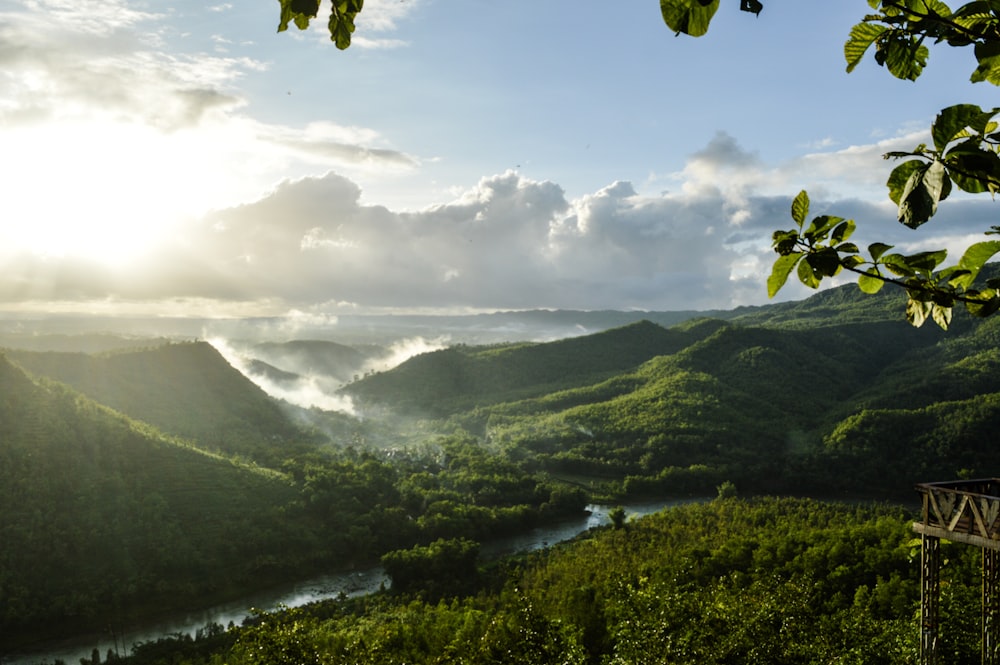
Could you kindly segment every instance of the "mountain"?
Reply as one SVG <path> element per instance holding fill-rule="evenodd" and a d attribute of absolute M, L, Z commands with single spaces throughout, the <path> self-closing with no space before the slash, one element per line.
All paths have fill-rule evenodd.
<path fill-rule="evenodd" d="M 971 473 L 992 475 L 1000 460 L 985 434 L 1000 423 L 1000 352 L 1000 320 L 976 320 L 959 314 L 948 333 L 931 326 L 915 330 L 903 320 L 899 293 L 870 298 L 849 287 L 823 292 L 803 302 L 782 304 L 745 313 L 728 320 L 694 319 L 668 329 L 646 321 L 592 335 L 545 343 L 453 348 L 416 357 L 393 370 L 368 377 L 343 388 L 361 408 L 437 417 L 505 450 L 513 451 L 532 468 L 575 478 L 626 479 L 623 488 L 629 493 L 705 492 L 727 479 L 754 491 L 824 493 L 852 492 L 906 495 L 914 482 Z"/>
<path fill-rule="evenodd" d="M 303 566 L 317 555 L 306 521 L 291 508 L 300 494 L 284 476 L 203 452 L 97 403 L 65 385 L 31 376 L 0 354 L 0 527 L 0 626 L 0 652 L 29 637 L 36 622 L 82 627 L 96 616 L 138 615 L 194 602 L 207 595 L 231 593 L 236 587 L 270 578 L 279 560 L 282 566 Z"/>
<path fill-rule="evenodd" d="M 655 356 L 676 352 L 696 339 L 691 332 L 670 330 L 644 320 L 624 327 L 587 336 L 573 337 L 546 343 L 526 343 L 480 347 L 456 346 L 414 357 L 389 371 L 370 375 L 343 388 L 342 392 L 363 403 L 392 405 L 393 409 L 412 414 L 441 416 L 480 406 L 544 395 L 559 390 L 591 384 L 624 372 Z"/>
<path fill-rule="evenodd" d="M 204 448 L 253 456 L 265 455 L 268 448 L 300 438 L 302 433 L 288 420 L 275 401 L 233 367 L 208 342 L 184 342 L 101 354 L 7 351 L 7 356 L 32 373 L 65 383 L 91 398 L 131 417 L 148 423 L 168 433 L 195 441 Z"/>

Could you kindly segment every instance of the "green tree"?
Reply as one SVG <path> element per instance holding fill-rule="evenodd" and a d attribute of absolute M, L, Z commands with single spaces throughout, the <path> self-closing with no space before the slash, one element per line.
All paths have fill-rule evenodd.
<path fill-rule="evenodd" d="M 1000 278 L 976 282 L 983 265 L 1000 252 L 1000 240 L 986 240 L 970 245 L 956 263 L 945 266 L 946 250 L 925 251 L 907 255 L 891 251 L 894 246 L 878 241 L 869 244 L 865 252 L 849 240 L 857 226 L 855 221 L 830 214 L 809 219 L 809 196 L 804 190 L 797 195 L 790 209 L 795 228 L 773 232 L 772 245 L 778 256 L 766 285 L 771 298 L 782 288 L 794 270 L 801 283 L 816 289 L 824 279 L 846 272 L 854 273 L 862 291 L 875 294 L 887 283 L 904 289 L 908 297 L 905 316 L 916 327 L 931 319 L 947 330 L 955 304 L 962 303 L 973 316 L 986 317 L 1000 311 Z M 851 29 L 843 50 L 849 73 L 870 53 L 894 77 L 915 81 L 925 69 L 930 53 L 927 44 L 946 44 L 953 47 L 971 47 L 976 62 L 969 80 L 1000 85 L 1000 1 L 990 0 L 967 2 L 953 10 L 941 0 L 866 0 L 872 11 Z M 957 104 L 941 110 L 931 127 L 932 145 L 920 144 L 910 151 L 886 153 L 885 159 L 901 160 L 886 181 L 890 199 L 897 205 L 899 222 L 914 230 L 928 221 L 955 188 L 974 194 L 1000 192 L 1000 132 L 994 119 L 1000 108 L 984 109 L 972 104 Z M 706 34 L 721 0 L 660 0 L 662 18 L 671 30 L 696 37 Z M 329 22 L 330 37 L 341 50 L 350 46 L 355 17 L 363 9 L 363 0 L 332 0 Z M 293 23 L 303 30 L 319 12 L 321 0 L 281 0 L 280 32 Z M 739 10 L 759 14 L 764 8 L 760 0 L 739 0 Z M 985 234 L 1000 235 L 1000 226 L 992 226 Z"/>
<path fill-rule="evenodd" d="M 475 579 L 477 572 L 476 564 L 480 548 L 479 543 L 462 538 L 457 539 L 439 539 L 427 546 L 417 546 L 407 550 L 398 550 L 387 553 L 381 557 L 381 562 L 391 580 L 394 591 L 401 593 L 417 592 L 422 590 L 434 595 L 460 592 L 464 586 Z"/>
<path fill-rule="evenodd" d="M 624 528 L 627 516 L 625 509 L 621 506 L 617 506 L 609 511 L 608 515 L 614 528 L 619 529 Z"/>

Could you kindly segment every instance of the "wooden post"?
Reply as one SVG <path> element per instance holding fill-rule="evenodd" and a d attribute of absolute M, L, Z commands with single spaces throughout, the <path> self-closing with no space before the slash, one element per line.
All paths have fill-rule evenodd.
<path fill-rule="evenodd" d="M 982 548 L 982 645 L 981 649 L 983 665 L 1000 665 L 1000 615 L 1000 555 L 1000 551 L 992 548 Z"/>
<path fill-rule="evenodd" d="M 921 538 L 921 615 L 920 660 L 921 665 L 938 665 L 938 612 L 940 592 L 940 538 L 923 534 Z"/>

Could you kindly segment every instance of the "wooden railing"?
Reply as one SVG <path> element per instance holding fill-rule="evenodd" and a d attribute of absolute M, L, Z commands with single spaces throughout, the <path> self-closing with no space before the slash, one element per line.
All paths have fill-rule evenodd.
<path fill-rule="evenodd" d="M 1000 549 L 1000 479 L 995 478 L 927 483 L 918 484 L 915 489 L 922 495 L 922 508 L 921 521 L 913 524 L 914 530 L 921 534 L 969 544 L 989 549 Z"/>

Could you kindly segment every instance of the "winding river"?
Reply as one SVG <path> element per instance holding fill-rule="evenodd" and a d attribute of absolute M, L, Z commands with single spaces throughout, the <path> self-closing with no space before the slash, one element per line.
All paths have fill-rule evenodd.
<path fill-rule="evenodd" d="M 123 634 L 79 635 L 55 642 L 50 642 L 30 651 L 0 656 L 2 665 L 32 665 L 60 660 L 70 665 L 77 665 L 81 658 L 89 659 L 95 647 L 103 657 L 109 651 L 128 652 L 133 644 L 155 640 L 165 636 L 184 634 L 192 636 L 209 624 L 238 625 L 249 615 L 251 608 L 270 610 L 280 606 L 295 607 L 322 600 L 371 594 L 390 583 L 383 569 L 377 566 L 366 570 L 319 575 L 305 580 L 248 594 L 236 601 L 195 611 L 177 613 L 168 618 L 126 629 Z M 591 528 L 611 523 L 608 512 L 612 506 L 590 505 L 586 514 L 578 518 L 534 529 L 527 533 L 483 543 L 481 547 L 481 558 L 489 560 L 515 553 L 540 549 L 571 538 Z M 689 502 L 693 500 L 670 500 L 646 503 L 623 505 L 629 519 L 652 513 L 669 506 Z"/>

